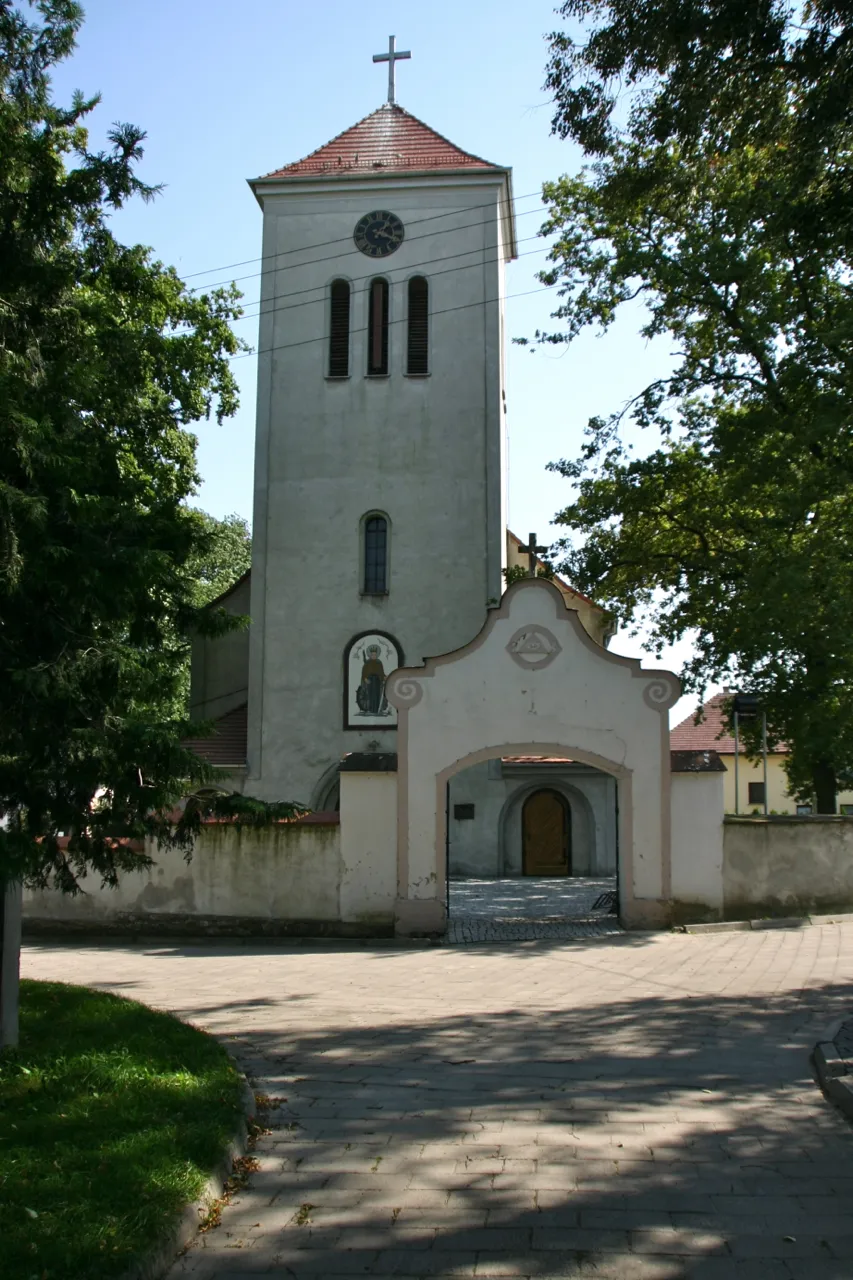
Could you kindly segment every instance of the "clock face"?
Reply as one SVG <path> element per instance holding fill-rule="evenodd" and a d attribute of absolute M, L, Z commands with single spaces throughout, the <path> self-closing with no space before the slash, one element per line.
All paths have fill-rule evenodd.
<path fill-rule="evenodd" d="M 354 232 L 354 240 L 357 248 L 368 257 L 379 258 L 387 256 L 400 247 L 404 238 L 404 226 L 399 217 L 389 211 L 373 211 L 363 216 L 356 225 Z"/>

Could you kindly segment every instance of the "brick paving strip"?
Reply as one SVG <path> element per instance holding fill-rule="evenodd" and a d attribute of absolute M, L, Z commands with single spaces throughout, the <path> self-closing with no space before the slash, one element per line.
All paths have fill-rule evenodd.
<path fill-rule="evenodd" d="M 169 1279 L 228 1280 L 263 1275 L 311 1280 L 324 1276 L 596 1278 L 600 1280 L 849 1280 L 853 1275 L 853 1136 L 849 1122 L 822 1096 L 811 1073 L 809 1051 L 853 1006 L 853 925 L 706 934 L 663 934 L 461 948 L 331 944 L 229 944 L 26 948 L 26 975 L 86 983 L 170 1009 L 221 1036 L 260 1090 L 280 1100 L 256 1149 L 261 1169 L 223 1213 L 220 1227 L 203 1235 L 169 1271 Z"/>

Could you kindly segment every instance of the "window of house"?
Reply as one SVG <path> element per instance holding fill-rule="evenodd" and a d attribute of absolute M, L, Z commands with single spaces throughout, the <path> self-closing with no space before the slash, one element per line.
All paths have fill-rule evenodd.
<path fill-rule="evenodd" d="M 387 280 L 378 277 L 370 283 L 368 325 L 368 356 L 367 373 L 373 376 L 388 374 L 388 356 L 389 288 Z"/>
<path fill-rule="evenodd" d="M 849 816 L 853 817 L 853 804 L 840 804 L 840 811 L 843 816 Z"/>
<path fill-rule="evenodd" d="M 369 515 L 364 522 L 363 577 L 363 593 L 368 594 L 386 594 L 388 589 L 387 581 L 388 549 L 388 522 L 382 515 Z"/>
<path fill-rule="evenodd" d="M 797 816 L 810 816 L 812 812 L 812 806 L 809 804 L 796 804 L 796 812 Z"/>
<path fill-rule="evenodd" d="M 765 800 L 765 785 L 763 781 L 761 782 L 748 782 L 748 804 L 763 805 Z"/>
<path fill-rule="evenodd" d="M 331 292 L 328 371 L 329 377 L 347 377 L 349 373 L 350 307 L 351 293 L 349 282 L 339 279 L 332 282 Z"/>
<path fill-rule="evenodd" d="M 408 292 L 407 375 L 412 376 L 425 376 L 428 372 L 429 301 L 427 280 L 422 277 L 415 277 L 409 280 Z"/>

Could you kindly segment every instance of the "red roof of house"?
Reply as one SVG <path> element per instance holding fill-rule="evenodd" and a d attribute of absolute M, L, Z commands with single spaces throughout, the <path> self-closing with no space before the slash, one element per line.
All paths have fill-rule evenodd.
<path fill-rule="evenodd" d="M 691 714 L 670 731 L 670 746 L 672 751 L 715 751 L 725 754 L 734 754 L 735 748 L 734 738 L 723 725 L 723 704 L 734 695 L 724 693 L 715 695 L 702 706 L 703 718 L 699 724 L 695 723 L 695 712 Z M 788 749 L 784 743 L 779 743 L 772 749 L 777 753 L 786 753 Z M 745 748 L 741 740 L 741 752 Z"/>
<path fill-rule="evenodd" d="M 450 170 L 485 171 L 502 168 L 462 150 L 398 105 L 387 103 L 306 157 L 267 174 L 266 178 L 283 178 L 331 174 Z"/>
<path fill-rule="evenodd" d="M 242 704 L 215 721 L 214 732 L 211 737 L 185 740 L 181 744 L 215 767 L 245 766 L 247 754 L 247 704 Z"/>
<path fill-rule="evenodd" d="M 709 699 L 702 707 L 703 718 L 699 724 L 695 723 L 695 711 L 670 730 L 670 748 L 674 751 L 697 751 L 714 750 L 725 753 L 734 753 L 734 739 L 723 726 L 723 706 L 730 694 L 718 694 Z"/>

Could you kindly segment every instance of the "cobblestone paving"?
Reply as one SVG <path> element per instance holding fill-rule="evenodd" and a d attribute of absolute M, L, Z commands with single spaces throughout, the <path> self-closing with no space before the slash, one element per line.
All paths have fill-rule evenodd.
<path fill-rule="evenodd" d="M 593 910 L 593 905 L 604 892 L 615 892 L 617 883 L 615 877 L 594 878 L 584 877 L 535 878 L 516 877 L 501 879 L 455 879 L 450 882 L 450 912 L 446 942 L 451 945 L 504 941 L 563 940 L 613 935 L 621 932 L 616 916 L 606 910 Z"/>
<path fill-rule="evenodd" d="M 24 974 L 100 986 L 171 1009 L 222 1037 L 261 1090 L 280 1099 L 271 1130 L 258 1142 L 259 1173 L 169 1273 L 169 1280 L 240 1280 L 261 1275 L 300 1280 L 331 1276 L 596 1278 L 614 1280 L 852 1280 L 853 1263 L 853 1130 L 812 1083 L 808 1056 L 812 1044 L 853 1007 L 853 925 L 696 935 L 642 934 L 569 942 L 459 948 L 329 944 L 53 948 L 43 944 L 25 949 Z"/>

